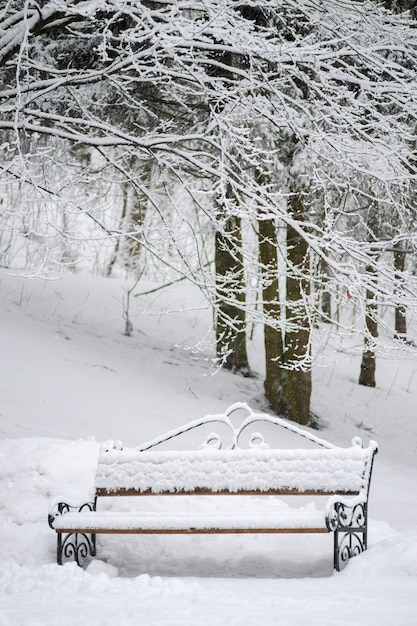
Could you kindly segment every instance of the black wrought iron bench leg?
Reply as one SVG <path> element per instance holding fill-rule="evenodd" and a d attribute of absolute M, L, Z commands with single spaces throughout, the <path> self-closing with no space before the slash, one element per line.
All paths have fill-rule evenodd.
<path fill-rule="evenodd" d="M 334 569 L 341 571 L 346 565 L 351 558 L 363 552 L 367 549 L 367 502 L 361 502 L 350 506 L 341 502 L 336 502 L 329 516 L 328 527 L 334 534 Z"/>
<path fill-rule="evenodd" d="M 337 530 L 334 533 L 334 569 L 341 571 L 347 564 L 351 558 L 360 554 L 367 549 L 367 531 L 365 526 L 361 528 L 356 528 Z"/>
<path fill-rule="evenodd" d="M 84 533 L 75 531 L 70 533 L 61 532 L 57 532 L 57 564 L 62 565 L 64 559 L 74 558 L 78 566 L 85 562 L 85 558 L 96 556 L 96 535 L 93 533 Z M 54 522 L 57 517 L 62 516 L 72 511 L 76 511 L 80 512 L 87 511 L 96 511 L 97 497 L 94 501 L 85 503 L 80 506 L 76 506 L 63 502 L 59 502 L 55 504 L 52 510 L 48 515 L 48 521 L 50 528 L 54 529 Z"/>
<path fill-rule="evenodd" d="M 80 566 L 84 564 L 85 560 L 96 555 L 96 534 L 79 533 L 76 532 L 72 533 L 57 533 L 57 564 L 62 565 L 64 559 L 69 559 L 73 558 L 76 563 Z"/>

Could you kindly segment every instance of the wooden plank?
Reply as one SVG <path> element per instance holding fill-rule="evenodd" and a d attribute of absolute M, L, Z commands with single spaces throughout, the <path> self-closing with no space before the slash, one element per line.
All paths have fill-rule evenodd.
<path fill-rule="evenodd" d="M 64 529 L 55 529 L 57 533 L 64 534 L 72 534 L 76 533 L 85 534 L 256 534 L 272 533 L 276 534 L 321 533 L 329 533 L 328 528 L 321 528 L 236 528 L 232 529 L 218 528 L 198 529 L 194 528 L 182 529 L 112 529 L 105 528 L 89 529 L 78 528 Z"/>
<path fill-rule="evenodd" d="M 190 496 L 195 495 L 200 496 L 211 495 L 209 496 L 225 495 L 230 496 L 234 495 L 247 496 L 269 496 L 273 495 L 290 496 L 328 496 L 337 495 L 354 496 L 359 495 L 359 491 L 337 490 L 333 491 L 311 490 L 301 491 L 297 489 L 272 489 L 265 491 L 256 490 L 244 491 L 231 491 L 227 490 L 215 491 L 205 488 L 197 488 L 192 491 L 179 491 L 171 492 L 169 491 L 155 492 L 150 489 L 143 491 L 136 489 L 131 489 L 119 488 L 115 490 L 108 490 L 104 488 L 96 488 L 96 497 L 152 496 Z"/>

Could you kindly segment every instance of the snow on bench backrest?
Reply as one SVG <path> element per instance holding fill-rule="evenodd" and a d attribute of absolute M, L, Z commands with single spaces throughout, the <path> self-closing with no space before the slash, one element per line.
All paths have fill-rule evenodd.
<path fill-rule="evenodd" d="M 124 449 L 120 443 L 102 445 L 96 477 L 96 488 L 112 492 L 122 489 L 156 493 L 192 492 L 199 488 L 216 492 L 287 490 L 337 492 L 367 492 L 372 468 L 372 460 L 377 448 L 373 441 L 364 449 L 359 438 L 355 438 L 350 448 L 339 448 L 284 420 L 265 414 L 256 414 L 246 404 L 238 403 L 231 406 L 224 414 L 207 416 L 201 420 L 197 420 L 138 447 Z M 269 448 L 260 432 L 253 432 L 249 439 L 249 446 L 246 450 L 239 447 L 242 432 L 261 422 L 278 426 L 298 435 L 317 445 L 317 449 L 285 449 Z M 231 431 L 232 437 L 230 445 L 225 449 L 219 436 L 211 432 L 199 450 L 157 450 L 158 446 L 198 427 L 213 423 L 227 424 Z M 230 420 L 231 413 L 242 408 L 249 414 L 239 427 L 234 427 Z"/>

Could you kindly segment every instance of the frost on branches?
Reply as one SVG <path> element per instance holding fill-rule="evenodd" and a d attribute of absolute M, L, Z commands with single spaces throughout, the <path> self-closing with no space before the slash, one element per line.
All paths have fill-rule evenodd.
<path fill-rule="evenodd" d="M 251 375 L 245 344 L 248 324 L 264 324 L 266 349 L 266 395 L 273 410 L 304 423 L 309 421 L 312 365 L 319 342 L 340 332 L 360 333 L 364 338 L 363 384 L 374 385 L 375 354 L 382 346 L 381 336 L 396 336 L 406 345 L 407 325 L 415 313 L 414 255 L 415 249 L 415 159 L 417 28 L 408 13 L 396 15 L 372 2 L 292 0 L 245 2 L 214 0 L 192 4 L 184 1 L 54 0 L 38 3 L 10 0 L 0 13 L 1 240 L 1 263 L 32 275 L 47 275 L 52 270 L 87 266 L 108 275 L 117 268 L 165 282 L 186 278 L 200 287 L 215 310 L 216 351 L 220 365 Z M 382 305 L 395 311 L 395 316 L 381 316 Z"/>

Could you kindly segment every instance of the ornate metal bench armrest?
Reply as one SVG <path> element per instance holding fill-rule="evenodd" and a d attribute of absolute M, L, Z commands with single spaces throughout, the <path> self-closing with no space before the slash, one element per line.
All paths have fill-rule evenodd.
<path fill-rule="evenodd" d="M 335 496 L 331 497 L 328 502 L 326 508 L 326 524 L 329 531 L 334 531 L 355 528 L 362 528 L 366 527 L 367 519 L 367 497 L 364 493 L 357 496 L 351 497 Z"/>
<path fill-rule="evenodd" d="M 367 549 L 367 495 L 365 492 L 355 497 L 343 497 L 335 496 L 330 499 L 327 505 L 326 512 L 326 524 L 329 531 L 333 532 L 334 536 L 334 567 L 338 572 L 345 567 L 350 558 L 359 554 Z"/>
<path fill-rule="evenodd" d="M 64 502 L 55 502 L 51 507 L 48 514 L 48 523 L 50 528 L 54 529 L 54 520 L 59 516 L 71 512 L 96 511 L 96 499 L 93 501 L 87 502 L 80 505 L 78 504 L 71 504 Z"/>

